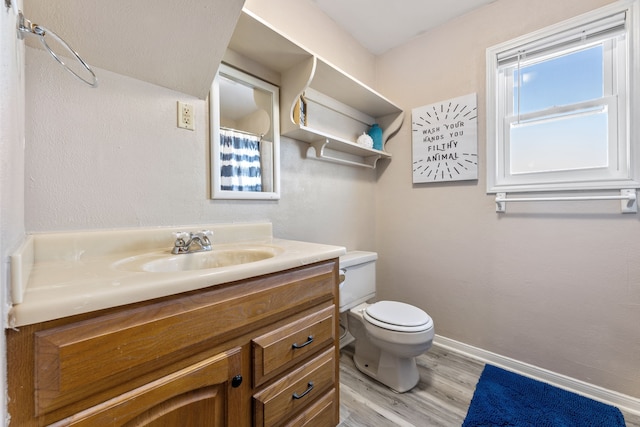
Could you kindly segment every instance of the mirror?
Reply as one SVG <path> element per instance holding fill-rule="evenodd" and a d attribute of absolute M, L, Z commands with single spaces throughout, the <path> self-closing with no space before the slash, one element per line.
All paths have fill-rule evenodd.
<path fill-rule="evenodd" d="M 279 162 L 279 91 L 278 87 L 222 63 L 212 85 L 210 100 L 211 190 L 213 199 L 280 199 Z"/>

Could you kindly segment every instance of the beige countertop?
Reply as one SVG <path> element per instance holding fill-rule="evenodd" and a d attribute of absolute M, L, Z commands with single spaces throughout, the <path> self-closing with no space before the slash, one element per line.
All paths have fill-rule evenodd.
<path fill-rule="evenodd" d="M 183 227 L 41 234 L 29 235 L 20 249 L 11 258 L 12 304 L 7 327 L 16 327 L 180 293 L 285 270 L 341 256 L 346 252 L 344 247 L 272 238 L 270 223 L 249 223 L 188 226 Z M 213 230 L 213 251 L 237 247 L 245 248 L 258 247 L 273 251 L 275 256 L 250 263 L 214 268 L 169 272 L 150 272 L 122 267 L 123 261 L 131 257 L 153 253 L 165 253 L 169 258 L 174 239 L 172 231 L 197 231 L 204 229 Z"/>

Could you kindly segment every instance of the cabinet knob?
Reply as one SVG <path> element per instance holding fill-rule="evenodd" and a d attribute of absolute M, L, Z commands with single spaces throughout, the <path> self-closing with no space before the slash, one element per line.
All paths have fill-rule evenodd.
<path fill-rule="evenodd" d="M 242 375 L 237 375 L 232 379 L 231 384 L 233 388 L 236 388 L 240 386 L 243 380 L 243 379 Z"/>

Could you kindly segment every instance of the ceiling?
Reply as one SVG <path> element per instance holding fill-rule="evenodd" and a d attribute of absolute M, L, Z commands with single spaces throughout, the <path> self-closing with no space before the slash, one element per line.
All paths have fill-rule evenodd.
<path fill-rule="evenodd" d="M 316 4 L 341 27 L 347 31 L 367 49 L 374 54 L 381 54 L 392 48 L 402 44 L 429 30 L 479 7 L 491 3 L 496 0 L 311 0 Z"/>

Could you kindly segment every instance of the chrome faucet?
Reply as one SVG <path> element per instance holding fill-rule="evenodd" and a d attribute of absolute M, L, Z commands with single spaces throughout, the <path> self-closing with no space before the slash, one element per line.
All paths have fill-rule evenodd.
<path fill-rule="evenodd" d="M 213 232 L 209 230 L 204 230 L 199 232 L 177 232 L 173 233 L 176 239 L 174 243 L 174 246 L 171 252 L 174 254 L 182 254 L 206 251 L 212 251 L 211 243 L 211 239 L 213 236 Z M 196 249 L 191 248 L 193 244 L 197 245 Z"/>

